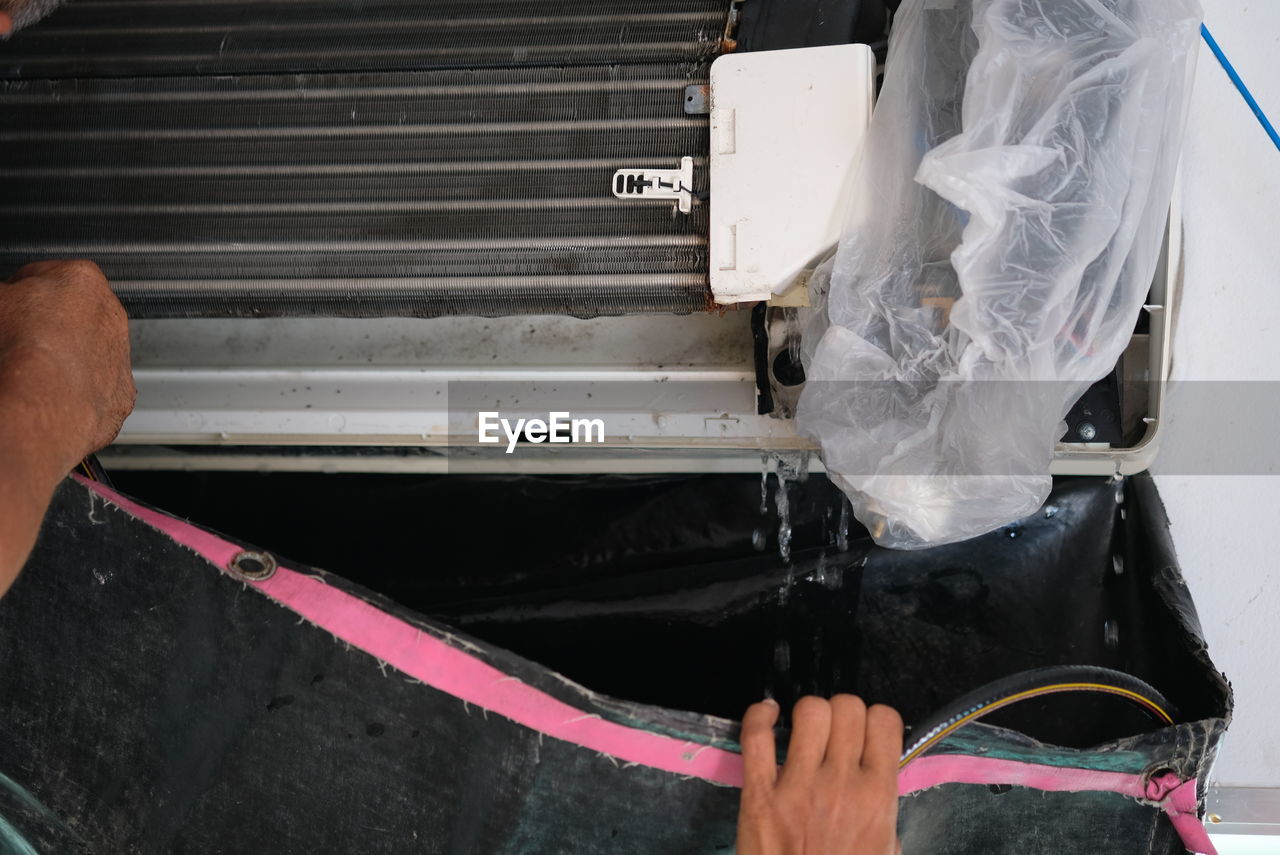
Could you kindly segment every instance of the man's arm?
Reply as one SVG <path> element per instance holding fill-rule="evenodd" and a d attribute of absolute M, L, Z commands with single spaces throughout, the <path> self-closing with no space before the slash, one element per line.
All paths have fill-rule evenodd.
<path fill-rule="evenodd" d="M 54 489 L 84 456 L 112 442 L 132 408 L 136 393 L 130 370 L 127 317 L 100 270 L 91 261 L 43 262 L 29 265 L 0 287 L 0 595 L 7 591 L 31 550 Z"/>

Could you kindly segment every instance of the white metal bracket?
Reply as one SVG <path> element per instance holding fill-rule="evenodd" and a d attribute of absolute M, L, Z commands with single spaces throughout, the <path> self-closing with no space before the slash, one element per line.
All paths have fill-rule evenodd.
<path fill-rule="evenodd" d="M 692 208 L 693 160 L 689 155 L 681 158 L 679 169 L 619 169 L 614 173 L 612 186 L 614 195 L 621 199 L 650 200 L 677 200 L 681 212 L 690 213 Z"/>

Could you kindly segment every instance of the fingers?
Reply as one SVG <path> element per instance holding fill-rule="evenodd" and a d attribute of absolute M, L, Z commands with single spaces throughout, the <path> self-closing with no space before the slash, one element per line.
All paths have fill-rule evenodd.
<path fill-rule="evenodd" d="M 12 33 L 13 25 L 12 18 L 6 13 L 0 11 L 0 38 L 6 38 Z"/>
<path fill-rule="evenodd" d="M 835 695 L 830 701 L 815 697 L 806 697 L 797 702 L 792 715 L 792 733 L 783 774 L 795 777 L 811 775 L 822 765 L 890 774 L 895 779 L 903 744 L 903 721 L 894 709 L 884 705 L 867 706 L 856 695 Z M 744 717 L 741 737 L 744 759 L 744 777 L 749 784 L 772 785 L 777 780 L 776 747 L 773 729 L 778 717 L 778 705 L 771 700 L 751 706 Z"/>
<path fill-rule="evenodd" d="M 806 776 L 813 774 L 823 762 L 826 752 L 830 733 L 832 712 L 829 702 L 821 698 L 811 696 L 800 699 L 795 705 L 792 716 L 792 731 L 783 776 L 791 775 Z"/>
<path fill-rule="evenodd" d="M 858 852 L 879 855 L 902 855 L 895 833 L 898 810 L 897 763 L 903 741 L 902 720 L 892 708 L 877 705 L 869 708 L 855 695 L 838 695 L 828 701 L 815 697 L 802 698 L 792 713 L 792 734 L 785 767 L 777 773 L 773 729 L 779 715 L 776 703 L 756 704 L 744 716 L 742 734 L 745 778 L 739 819 L 737 851 L 742 855 L 799 852 L 831 853 Z"/>
<path fill-rule="evenodd" d="M 892 771 L 896 779 L 896 772 L 903 748 L 904 725 L 900 715 L 891 707 L 877 704 L 866 710 L 866 729 L 865 746 L 862 757 L 862 767 L 868 771 L 883 772 Z"/>
<path fill-rule="evenodd" d="M 826 763 L 844 769 L 857 769 L 861 763 L 866 731 L 866 706 L 859 697 L 847 694 L 833 696 L 830 702 L 831 710 L 831 725 L 826 757 Z"/>
<path fill-rule="evenodd" d="M 779 705 L 774 701 L 769 699 L 750 706 L 743 718 L 740 740 L 742 746 L 744 769 L 744 790 L 772 787 L 777 777 L 777 756 L 774 729 L 779 713 Z"/>

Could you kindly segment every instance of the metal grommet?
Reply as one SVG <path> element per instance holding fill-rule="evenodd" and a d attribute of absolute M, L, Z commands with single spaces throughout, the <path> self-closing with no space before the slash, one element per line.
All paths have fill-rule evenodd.
<path fill-rule="evenodd" d="M 231 574 L 248 581 L 258 582 L 266 580 L 273 576 L 277 568 L 277 562 L 272 555 L 266 552 L 242 551 L 234 556 L 230 561 L 227 568 Z"/>

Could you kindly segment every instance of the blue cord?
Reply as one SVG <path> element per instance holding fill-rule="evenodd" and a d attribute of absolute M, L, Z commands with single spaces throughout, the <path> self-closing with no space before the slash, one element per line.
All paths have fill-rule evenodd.
<path fill-rule="evenodd" d="M 1246 102 L 1277 148 L 1280 149 L 1280 135 L 1275 128 L 1244 82 L 1206 26 L 1202 24 L 1201 30 L 1203 38 L 1220 63 L 1230 79 Z"/>

